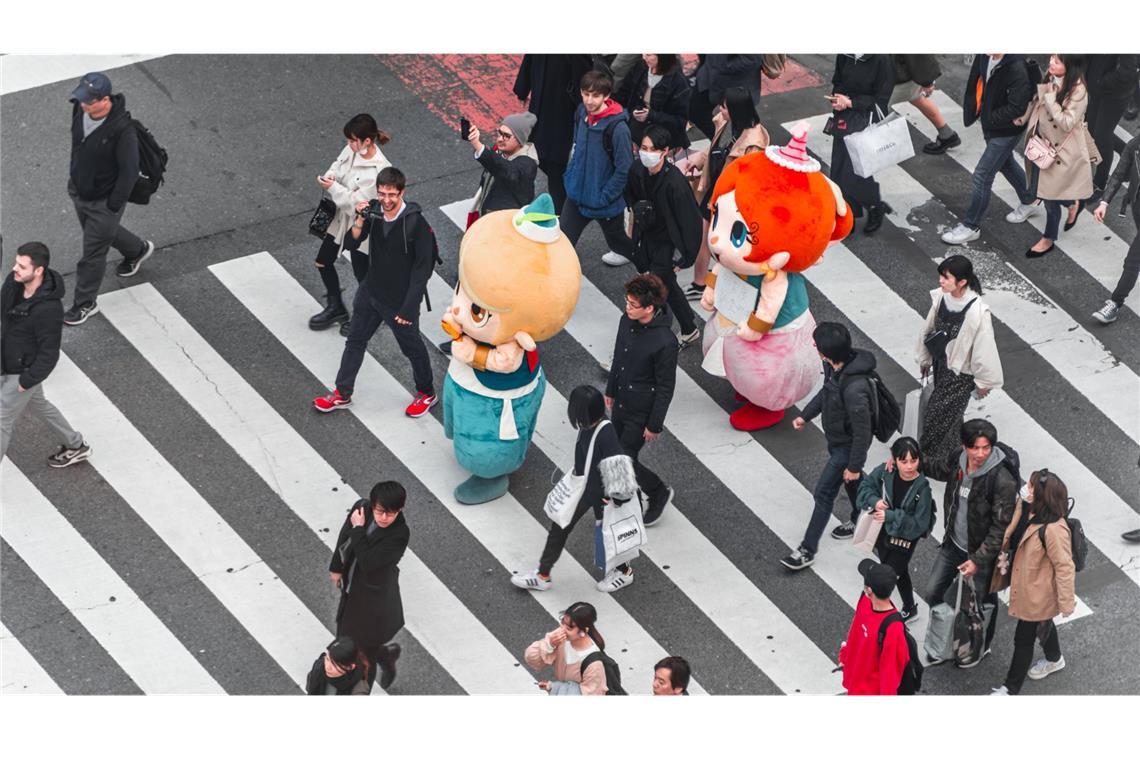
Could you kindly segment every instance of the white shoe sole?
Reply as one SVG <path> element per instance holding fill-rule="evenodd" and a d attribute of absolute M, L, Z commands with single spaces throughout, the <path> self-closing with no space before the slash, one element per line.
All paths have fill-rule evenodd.
<path fill-rule="evenodd" d="M 426 415 L 430 410 L 433 407 L 439 402 L 438 394 L 433 401 L 421 412 L 417 414 L 410 413 L 406 410 L 405 412 L 406 416 L 413 418 L 419 418 Z"/>
<path fill-rule="evenodd" d="M 127 278 L 135 276 L 138 272 L 143 264 L 155 251 L 155 247 L 152 241 L 146 241 L 146 248 L 140 256 L 131 260 L 131 268 L 129 272 L 122 273 L 116 272 L 117 276 Z"/>
<path fill-rule="evenodd" d="M 512 576 L 511 581 L 515 587 L 527 591 L 548 591 L 551 586 L 550 582 L 543 586 L 535 585 L 529 585 L 524 582 L 522 582 L 520 576 Z"/>
<path fill-rule="evenodd" d="M 76 320 L 72 321 L 65 319 L 63 320 L 65 325 L 74 326 L 79 325 L 83 323 L 92 316 L 99 313 L 100 309 L 97 303 L 92 308 Z"/>
<path fill-rule="evenodd" d="M 980 237 L 980 230 L 979 230 L 963 238 L 957 238 L 957 237 L 949 239 L 944 235 L 941 239 L 943 243 L 949 245 L 964 245 L 967 243 L 977 241 Z"/>
<path fill-rule="evenodd" d="M 1065 665 L 1061 664 L 1060 666 L 1051 668 L 1045 671 L 1036 673 L 1036 675 L 1032 669 L 1026 675 L 1032 680 L 1041 680 L 1052 674 L 1064 669 Z"/>
<path fill-rule="evenodd" d="M 611 582 L 597 582 L 596 589 L 604 593 L 612 593 L 625 588 L 633 584 L 634 579 L 632 574 L 619 576 L 621 581 L 620 585 L 615 585 Z"/>
<path fill-rule="evenodd" d="M 798 571 L 803 570 L 811 566 L 814 562 L 814 557 L 812 559 L 798 565 L 794 565 L 790 564 L 783 559 L 780 562 L 782 566 L 792 571 Z"/>
<path fill-rule="evenodd" d="M 630 260 L 620 255 L 613 252 L 608 252 L 602 256 L 602 262 L 609 266 L 618 267 L 633 263 Z"/>

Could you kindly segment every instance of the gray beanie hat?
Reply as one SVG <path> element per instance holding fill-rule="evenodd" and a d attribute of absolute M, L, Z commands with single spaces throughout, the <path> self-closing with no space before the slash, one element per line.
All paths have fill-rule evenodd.
<path fill-rule="evenodd" d="M 525 145 L 529 140 L 530 135 L 536 123 L 537 119 L 535 114 L 528 112 L 524 112 L 509 115 L 503 119 L 503 124 L 514 134 L 520 145 Z"/>

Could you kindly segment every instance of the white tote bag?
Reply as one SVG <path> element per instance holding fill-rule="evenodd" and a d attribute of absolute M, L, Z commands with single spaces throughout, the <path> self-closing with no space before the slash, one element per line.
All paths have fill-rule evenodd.
<path fill-rule="evenodd" d="M 611 501 L 604 506 L 603 517 L 601 529 L 605 553 L 605 573 L 612 572 L 616 567 L 637 557 L 641 547 L 647 544 L 646 530 L 642 516 L 640 489 L 636 496 L 621 504 L 617 504 Z"/>
<path fill-rule="evenodd" d="M 590 471 L 595 441 L 602 427 L 609 424 L 609 420 L 602 420 L 597 426 L 591 438 L 582 475 L 575 474 L 573 466 L 562 477 L 548 494 L 544 506 L 544 513 L 561 528 L 565 528 L 569 525 L 583 495 Z"/>
<path fill-rule="evenodd" d="M 928 375 L 923 378 L 921 387 L 908 393 L 905 400 L 901 436 L 908 436 L 920 442 L 923 429 L 923 420 L 930 397 L 933 391 L 933 384 Z"/>
<path fill-rule="evenodd" d="M 874 520 L 875 509 L 860 511 L 853 536 L 853 544 L 855 549 L 869 553 L 873 552 L 882 527 L 884 523 Z M 883 483 L 883 498 L 885 501 L 885 477 Z"/>
<path fill-rule="evenodd" d="M 907 121 L 896 113 L 884 119 L 880 109 L 876 106 L 879 121 L 873 121 L 862 131 L 847 135 L 843 138 L 856 175 L 868 179 L 883 169 L 893 166 L 915 155 Z"/>

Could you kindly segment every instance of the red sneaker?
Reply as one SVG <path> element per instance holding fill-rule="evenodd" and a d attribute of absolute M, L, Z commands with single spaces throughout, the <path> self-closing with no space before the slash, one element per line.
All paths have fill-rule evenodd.
<path fill-rule="evenodd" d="M 337 409 L 345 408 L 351 405 L 351 397 L 343 397 L 337 389 L 332 394 L 316 398 L 313 402 L 314 406 L 318 411 L 326 413 L 333 411 Z"/>
<path fill-rule="evenodd" d="M 427 414 L 431 407 L 437 403 L 438 399 L 437 395 L 427 395 L 418 391 L 413 401 L 406 409 L 406 415 L 413 418 L 417 418 Z"/>

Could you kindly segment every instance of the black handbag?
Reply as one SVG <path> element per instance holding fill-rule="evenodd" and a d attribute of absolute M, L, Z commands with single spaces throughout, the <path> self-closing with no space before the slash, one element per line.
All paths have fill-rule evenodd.
<path fill-rule="evenodd" d="M 309 233 L 321 239 L 325 236 L 330 225 L 337 212 L 337 207 L 333 200 L 327 196 L 323 196 L 320 201 L 309 223 Z"/>
<path fill-rule="evenodd" d="M 947 346 L 952 337 L 946 330 L 933 330 L 923 338 L 923 342 L 931 357 L 935 359 L 941 356 L 944 357 Z M 963 315 L 968 310 L 977 299 L 974 298 L 966 304 L 962 311 Z"/>

